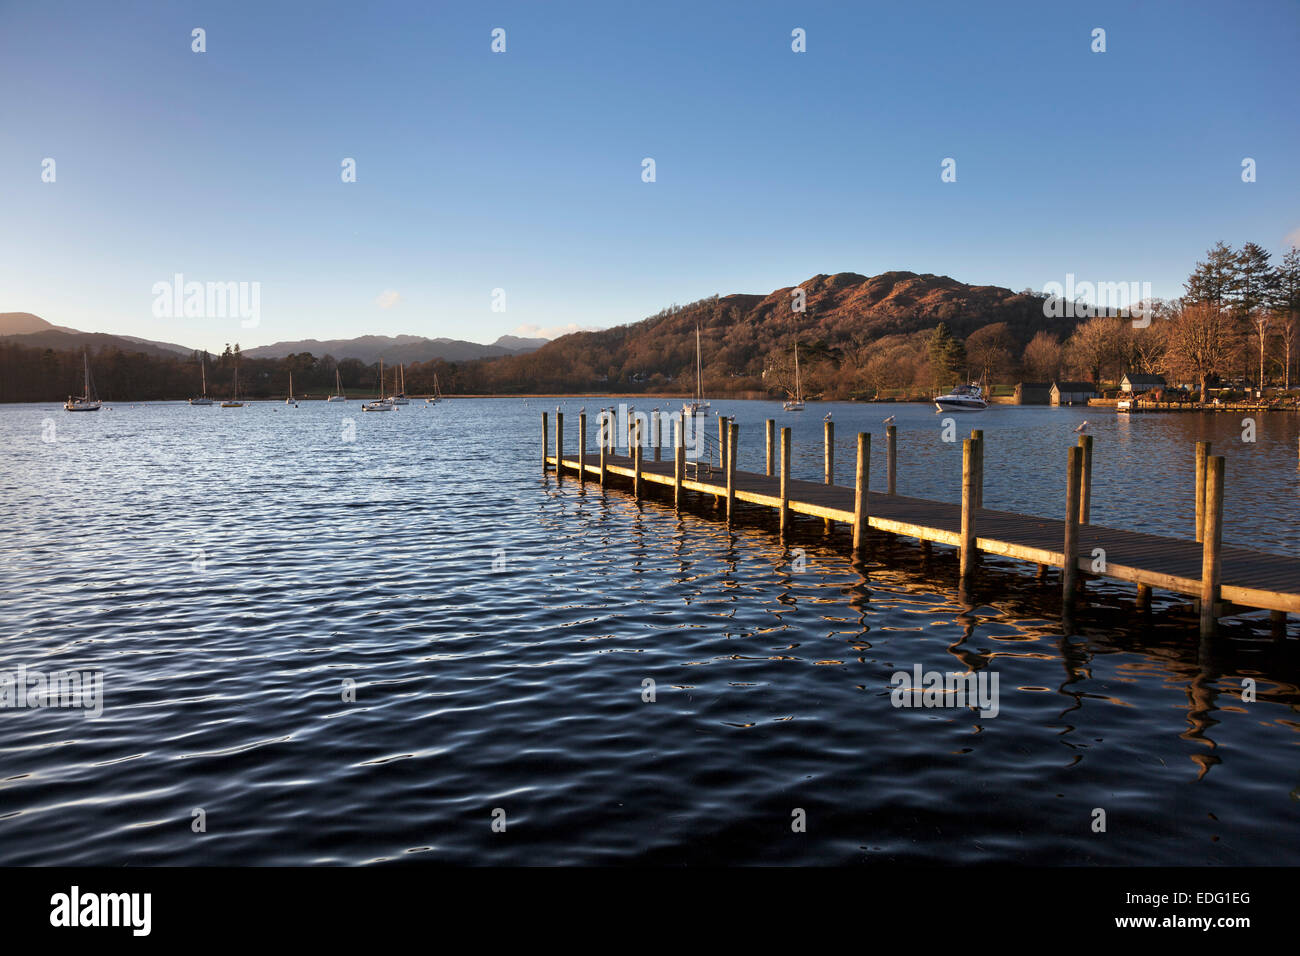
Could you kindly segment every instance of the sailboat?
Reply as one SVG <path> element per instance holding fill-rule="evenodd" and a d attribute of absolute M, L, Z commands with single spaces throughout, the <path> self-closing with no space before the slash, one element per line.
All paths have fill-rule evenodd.
<path fill-rule="evenodd" d="M 336 387 L 335 394 L 330 395 L 327 399 L 327 402 L 346 402 L 347 400 L 342 388 L 338 369 L 336 366 Z"/>
<path fill-rule="evenodd" d="M 292 405 L 293 407 L 297 407 L 297 402 L 294 398 L 293 394 L 292 379 L 292 371 L 289 374 L 289 392 L 285 402 L 286 405 Z"/>
<path fill-rule="evenodd" d="M 377 395 L 376 399 L 370 402 L 362 404 L 362 412 L 372 412 L 391 411 L 394 407 L 389 401 L 383 398 L 383 370 L 382 359 L 380 359 L 379 368 Z"/>
<path fill-rule="evenodd" d="M 795 368 L 795 390 L 793 396 L 784 403 L 783 408 L 786 411 L 801 411 L 805 410 L 805 405 L 802 394 L 798 356 L 798 344 L 796 339 L 794 348 Z"/>
<path fill-rule="evenodd" d="M 238 400 L 238 372 L 239 368 L 238 363 L 236 361 L 233 377 L 232 394 L 231 398 L 227 401 L 222 402 L 221 407 L 226 408 L 239 407 L 243 407 L 244 403 Z"/>
<path fill-rule="evenodd" d="M 200 361 L 202 380 L 202 389 L 201 396 L 189 399 L 189 404 L 193 406 L 212 406 L 213 400 L 207 395 L 206 386 L 206 378 L 205 365 L 202 359 Z"/>
<path fill-rule="evenodd" d="M 699 326 L 697 324 L 696 333 L 697 371 L 694 397 L 692 401 L 683 404 L 683 414 L 694 416 L 695 415 L 706 414 L 711 404 L 703 398 L 702 389 L 702 358 Z"/>
<path fill-rule="evenodd" d="M 84 376 L 83 395 L 79 397 L 70 396 L 65 404 L 65 410 L 77 412 L 91 412 L 100 410 L 101 404 L 96 394 L 89 370 L 88 359 L 88 353 L 83 351 Z"/>
<path fill-rule="evenodd" d="M 436 372 L 434 374 L 434 394 L 426 398 L 426 404 L 437 404 L 441 398 L 441 394 L 438 380 Z"/>
<path fill-rule="evenodd" d="M 405 394 L 404 379 L 404 365 L 399 365 L 400 377 L 400 386 L 396 380 L 398 375 L 395 375 L 395 386 L 398 388 L 389 400 L 392 405 L 409 405 L 409 400 Z"/>

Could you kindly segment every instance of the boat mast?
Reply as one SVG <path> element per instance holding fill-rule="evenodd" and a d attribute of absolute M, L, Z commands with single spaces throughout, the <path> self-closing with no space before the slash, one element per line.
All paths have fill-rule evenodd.
<path fill-rule="evenodd" d="M 88 352 L 83 352 L 84 373 L 83 396 L 87 401 L 90 397 L 90 380 L 88 362 Z"/>
<path fill-rule="evenodd" d="M 796 339 L 794 352 L 796 380 L 796 389 L 795 398 L 796 402 L 802 402 L 800 374 L 799 370 L 798 349 L 798 344 Z"/>
<path fill-rule="evenodd" d="M 206 399 L 206 379 L 205 366 L 201 357 L 202 397 Z"/>
<path fill-rule="evenodd" d="M 696 331 L 697 357 L 697 376 L 695 402 L 701 404 L 703 400 L 702 391 L 702 366 L 700 336 L 700 330 L 697 323 Z"/>

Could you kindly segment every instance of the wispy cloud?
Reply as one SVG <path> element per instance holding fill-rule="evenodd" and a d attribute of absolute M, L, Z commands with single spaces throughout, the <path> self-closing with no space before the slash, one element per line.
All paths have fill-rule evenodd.
<path fill-rule="evenodd" d="M 401 295 L 395 290 L 390 289 L 382 291 L 375 301 L 380 308 L 385 309 L 390 309 L 401 303 Z"/>
<path fill-rule="evenodd" d="M 554 339 L 571 333 L 585 331 L 597 331 L 598 327 L 590 326 L 581 326 L 575 323 L 571 323 L 564 325 L 543 327 L 533 324 L 519 325 L 510 334 L 521 337 Z"/>

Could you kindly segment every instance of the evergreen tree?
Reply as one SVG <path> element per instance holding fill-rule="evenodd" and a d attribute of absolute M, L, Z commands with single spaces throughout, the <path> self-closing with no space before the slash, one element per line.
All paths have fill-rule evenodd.
<path fill-rule="evenodd" d="M 1221 240 L 1208 251 L 1206 260 L 1196 264 L 1193 272 L 1185 284 L 1185 303 L 1189 305 L 1205 303 L 1220 308 L 1231 303 L 1237 294 L 1239 282 L 1239 258 L 1237 253 Z"/>
<path fill-rule="evenodd" d="M 1251 319 L 1260 308 L 1267 308 L 1273 301 L 1279 282 L 1279 276 L 1270 263 L 1270 253 L 1255 243 L 1248 241 L 1237 255 L 1237 272 L 1235 294 L 1238 311 L 1243 318 Z"/>
<path fill-rule="evenodd" d="M 965 377 L 966 361 L 966 351 L 963 343 L 952 336 L 944 322 L 936 326 L 929 343 L 929 355 L 936 386 L 943 386 Z"/>

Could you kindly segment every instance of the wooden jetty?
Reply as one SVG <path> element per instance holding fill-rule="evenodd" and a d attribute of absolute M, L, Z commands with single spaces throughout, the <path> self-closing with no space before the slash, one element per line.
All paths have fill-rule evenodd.
<path fill-rule="evenodd" d="M 548 415 L 543 412 L 543 468 L 609 486 L 615 478 L 628 482 L 639 499 L 650 484 L 669 489 L 678 508 L 687 492 L 710 496 L 719 504 L 725 502 L 728 521 L 739 501 L 776 510 L 783 531 L 795 513 L 850 525 L 855 552 L 865 549 L 867 528 L 959 549 L 961 583 L 968 583 L 982 552 L 1037 565 L 1040 578 L 1049 566 L 1061 569 L 1064 614 L 1070 617 L 1083 581 L 1092 576 L 1136 584 L 1138 607 L 1149 608 L 1153 588 L 1194 597 L 1202 635 L 1214 634 L 1217 618 L 1253 609 L 1271 610 L 1274 627 L 1285 631 L 1286 614 L 1300 614 L 1300 559 L 1221 544 L 1225 467 L 1222 456 L 1211 456 L 1209 442 L 1197 442 L 1195 541 L 1098 526 L 1091 523 L 1092 436 L 1083 436 L 1068 451 L 1063 520 L 1034 517 L 983 506 L 983 434 L 978 429 L 963 443 L 962 502 L 933 501 L 897 494 L 897 432 L 892 424 L 886 430 L 886 489 L 870 488 L 871 434 L 858 433 L 853 487 L 834 484 L 832 424 L 827 422 L 825 482 L 791 479 L 790 428 L 781 428 L 778 454 L 773 420 L 766 421 L 766 474 L 735 469 L 740 426 L 720 415 L 716 458 L 687 462 L 678 423 L 665 461 L 661 420 L 648 430 L 649 446 L 639 441 L 639 426 L 628 427 L 630 455 L 615 453 L 612 430 L 589 452 L 585 414 L 579 416 L 579 441 L 572 451 L 565 450 L 562 413 L 556 413 L 554 447 L 548 446 Z"/>

